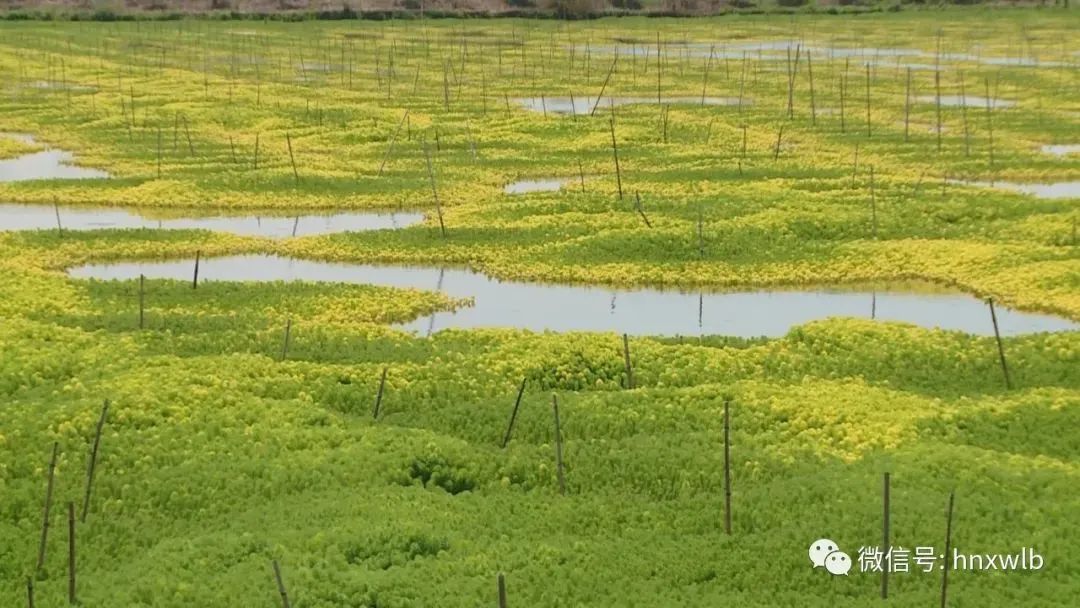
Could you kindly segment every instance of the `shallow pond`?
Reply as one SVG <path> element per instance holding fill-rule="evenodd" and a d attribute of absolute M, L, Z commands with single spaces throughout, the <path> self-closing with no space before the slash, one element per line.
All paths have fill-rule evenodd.
<path fill-rule="evenodd" d="M 978 96 L 968 95 L 964 96 L 954 95 L 941 95 L 940 102 L 942 107 L 960 107 L 964 106 L 968 107 L 985 108 L 987 104 L 987 98 Z M 992 109 L 1001 108 L 1008 108 L 1017 105 L 1014 101 L 990 98 L 989 102 Z M 937 104 L 937 96 L 920 96 L 915 99 L 920 103 Z"/>
<path fill-rule="evenodd" d="M 506 327 L 542 331 L 610 331 L 640 335 L 694 335 L 721 334 L 747 337 L 784 335 L 793 326 L 828 317 L 840 316 L 899 321 L 990 336 L 993 330 L 987 304 L 972 296 L 935 287 L 919 288 L 909 286 L 878 289 L 819 288 L 709 292 L 684 292 L 673 290 L 613 288 L 500 281 L 477 272 L 461 269 L 337 263 L 303 260 L 267 255 L 239 255 L 200 260 L 200 279 L 207 281 L 321 281 L 368 284 L 440 291 L 454 298 L 475 297 L 475 306 L 454 312 L 441 312 L 399 326 L 423 334 L 447 328 Z M 131 262 L 82 266 L 68 271 L 72 278 L 135 279 L 141 274 L 149 278 L 192 279 L 193 260 L 159 262 Z M 1003 335 L 1077 329 L 1079 324 L 1054 316 L 1014 311 L 998 306 L 997 315 Z"/>
<path fill-rule="evenodd" d="M 656 104 L 657 97 L 612 97 L 606 96 L 599 99 L 588 97 L 540 97 L 520 98 L 516 100 L 520 105 L 531 111 L 559 114 L 569 114 L 586 115 L 592 113 L 594 104 L 598 111 L 618 106 Z M 661 97 L 663 104 L 684 105 L 732 106 L 738 106 L 740 102 L 739 98 L 701 96 L 675 96 L 673 97 Z M 742 105 L 751 105 L 748 99 L 742 99 Z"/>
<path fill-rule="evenodd" d="M 999 181 L 949 180 L 952 184 L 1002 189 L 1030 195 L 1045 199 L 1057 199 L 1080 198 L 1080 181 L 1049 183 L 1022 183 Z"/>
<path fill-rule="evenodd" d="M 56 149 L 48 149 L 9 159 L 0 161 L 0 182 L 9 182 L 45 179 L 95 179 L 110 177 L 107 172 L 97 169 L 81 167 L 71 164 L 74 158 L 72 152 Z"/>
<path fill-rule="evenodd" d="M 1057 156 L 1064 156 L 1072 154 L 1080 154 L 1080 144 L 1060 144 L 1058 145 L 1045 145 L 1040 148 L 1041 152 Z"/>
<path fill-rule="evenodd" d="M 70 151 L 45 147 L 46 149 L 9 159 L 0 160 L 0 182 L 10 182 L 43 179 L 96 179 L 110 177 L 107 172 L 97 169 L 81 167 L 72 164 L 74 157 Z M 38 143 L 32 135 L 21 133 L 6 133 L 0 133 L 0 137 L 11 139 L 33 146 Z"/>
<path fill-rule="evenodd" d="M 54 229 L 59 225 L 64 230 L 129 229 L 202 229 L 248 236 L 275 238 L 297 237 L 344 232 L 403 228 L 423 221 L 423 213 L 404 213 L 344 212 L 282 216 L 279 211 L 276 215 L 245 215 L 157 218 L 144 216 L 137 210 L 117 208 L 103 208 L 38 205 L 0 204 L 0 231 Z M 156 212 L 147 210 L 150 215 Z"/>
<path fill-rule="evenodd" d="M 504 186 L 504 192 L 507 194 L 524 194 L 536 192 L 549 192 L 558 191 L 565 185 L 573 181 L 568 178 L 534 178 L 517 180 Z"/>

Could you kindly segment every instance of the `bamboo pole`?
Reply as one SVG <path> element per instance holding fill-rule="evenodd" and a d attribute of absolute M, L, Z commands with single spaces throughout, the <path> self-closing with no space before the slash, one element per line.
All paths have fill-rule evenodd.
<path fill-rule="evenodd" d="M 87 516 L 96 466 L 96 462 L 100 444 L 101 435 L 107 416 L 110 403 L 108 399 L 104 400 L 100 417 L 96 427 L 95 437 L 88 466 L 87 482 L 81 516 L 81 521 L 85 522 Z"/>
<path fill-rule="evenodd" d="M 287 146 L 289 154 L 291 166 L 294 174 L 294 182 L 298 185 L 300 181 L 293 151 L 293 148 L 291 144 L 291 135 L 286 131 Z"/>
<path fill-rule="evenodd" d="M 909 141 L 910 112 L 911 102 L 911 88 L 912 72 L 911 67 L 907 67 L 907 74 L 905 96 L 904 119 L 904 136 L 905 142 Z"/>
<path fill-rule="evenodd" d="M 287 318 L 287 323 L 284 334 L 283 344 L 281 358 L 280 356 L 280 361 L 285 361 L 287 357 L 288 350 L 290 341 L 291 327 L 291 318 Z"/>
<path fill-rule="evenodd" d="M 563 457 L 563 446 L 557 396 L 553 392 L 552 397 L 552 403 L 555 427 L 555 446 L 557 474 L 560 494 L 566 495 L 566 487 Z"/>
<path fill-rule="evenodd" d="M 429 178 L 437 213 L 440 229 L 441 236 L 446 239 L 446 231 L 440 202 L 437 191 L 437 187 L 429 149 L 426 140 L 423 146 Z"/>
<path fill-rule="evenodd" d="M 192 285 L 193 289 L 197 289 L 198 285 L 199 271 L 200 264 L 201 250 L 197 250 L 196 255 L 193 274 L 193 278 Z"/>
<path fill-rule="evenodd" d="M 524 392 L 527 379 L 523 378 L 519 389 L 507 428 L 502 441 L 501 447 L 505 448 L 509 441 L 516 419 Z"/>
<path fill-rule="evenodd" d="M 50 524 L 50 515 L 54 483 L 54 475 L 58 454 L 58 442 L 54 442 L 52 453 L 48 470 L 46 494 L 45 501 L 41 536 L 35 573 L 39 573 L 43 567 L 46 553 L 47 537 Z"/>
<path fill-rule="evenodd" d="M 890 472 L 885 472 L 883 476 L 883 551 L 886 556 L 889 556 L 891 552 L 890 533 Z M 886 566 L 882 568 L 881 589 L 881 595 L 882 599 L 887 599 L 888 595 L 888 577 L 889 571 L 892 566 L 891 561 L 888 557 Z"/>
<path fill-rule="evenodd" d="M 624 367 L 626 376 L 626 389 L 634 389 L 634 380 L 629 346 L 628 335 L 624 333 L 623 338 Z"/>
<path fill-rule="evenodd" d="M 808 73 L 810 90 L 811 116 L 812 125 L 816 127 L 816 108 L 815 91 L 812 64 L 812 59 L 811 52 L 808 48 L 807 57 Z"/>
<path fill-rule="evenodd" d="M 276 582 L 277 588 L 283 608 L 290 608 L 290 602 L 287 591 L 282 578 L 280 567 L 277 560 L 272 560 L 272 567 Z"/>
<path fill-rule="evenodd" d="M 385 385 L 388 373 L 388 367 L 384 367 L 382 371 L 376 397 L 376 399 L 373 411 L 373 419 L 378 420 L 385 389 Z"/>
<path fill-rule="evenodd" d="M 139 329 L 142 330 L 145 326 L 145 276 L 140 273 L 139 282 Z"/>
<path fill-rule="evenodd" d="M 872 216 L 872 229 L 873 237 L 876 241 L 878 237 L 878 221 L 876 205 L 876 201 L 874 177 L 874 168 L 872 164 L 869 168 L 869 180 L 870 196 Z"/>
<path fill-rule="evenodd" d="M 612 141 L 612 146 L 613 154 L 617 177 L 617 181 L 619 200 L 623 200 L 623 193 L 621 179 L 621 170 L 619 162 L 617 147 L 614 116 L 613 115 L 609 121 Z"/>
<path fill-rule="evenodd" d="M 947 513 L 946 543 L 945 547 L 941 593 L 941 600 L 940 604 L 941 608 L 945 608 L 947 601 L 948 576 L 951 564 L 951 555 L 952 543 L 951 538 L 953 514 L 955 492 L 950 492 Z"/>
<path fill-rule="evenodd" d="M 377 176 L 381 177 L 384 171 L 384 169 L 393 151 L 397 137 L 409 115 L 409 110 L 406 110 L 403 115 L 396 128 L 393 132 L 389 141 L 387 150 L 381 163 L 378 171 Z"/>
<path fill-rule="evenodd" d="M 76 604 L 76 548 L 75 525 L 75 511 L 74 502 L 67 502 L 68 520 L 68 603 L 72 605 Z"/>
<path fill-rule="evenodd" d="M 725 533 L 731 535 L 732 531 L 731 520 L 731 484 L 730 461 L 730 398 L 724 398 L 724 496 L 725 504 L 724 519 Z"/>
<path fill-rule="evenodd" d="M 997 320 L 993 300 L 992 298 L 988 298 L 987 301 L 990 311 L 1000 363 L 1006 387 L 1006 389 L 1011 390 L 1012 386 L 1006 360 L 1005 354 Z"/>
<path fill-rule="evenodd" d="M 608 71 L 599 93 L 590 112 L 590 115 L 594 115 L 599 105 L 618 60 L 618 50 L 616 46 L 614 58 L 612 63 Z"/>
<path fill-rule="evenodd" d="M 635 191 L 635 205 L 636 209 L 648 228 L 652 229 L 652 225 L 645 213 L 643 207 L 640 197 L 639 193 Z"/>

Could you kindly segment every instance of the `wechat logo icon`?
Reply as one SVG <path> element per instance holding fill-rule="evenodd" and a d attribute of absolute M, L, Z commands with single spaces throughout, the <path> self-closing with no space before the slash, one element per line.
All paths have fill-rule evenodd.
<path fill-rule="evenodd" d="M 834 575 L 847 575 L 852 567 L 851 559 L 849 555 L 841 551 L 837 543 L 829 539 L 819 539 L 811 544 L 808 552 L 809 558 L 814 568 L 823 567 L 830 573 Z"/>

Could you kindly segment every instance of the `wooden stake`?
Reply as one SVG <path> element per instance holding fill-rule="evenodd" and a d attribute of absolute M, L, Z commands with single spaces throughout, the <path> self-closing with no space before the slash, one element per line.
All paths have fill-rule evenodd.
<path fill-rule="evenodd" d="M 290 608 L 290 602 L 288 596 L 282 577 L 280 568 L 278 563 L 276 560 L 272 560 L 272 565 L 277 587 L 281 600 L 283 608 Z"/>
<path fill-rule="evenodd" d="M 285 329 L 284 336 L 282 352 L 280 360 L 285 362 L 289 346 L 291 329 L 291 318 L 289 318 Z"/>
<path fill-rule="evenodd" d="M 951 555 L 952 550 L 951 537 L 953 514 L 954 500 L 955 491 L 950 491 L 947 513 L 947 518 L 946 541 L 944 557 L 942 585 L 941 592 L 941 608 L 945 608 L 947 599 L 948 574 L 951 566 Z"/>
<path fill-rule="evenodd" d="M 725 398 L 724 403 L 724 490 L 725 506 L 724 519 L 725 533 L 731 536 L 731 485 L 730 462 L 730 398 Z"/>
<path fill-rule="evenodd" d="M 615 130 L 615 123 L 613 115 L 609 122 L 612 141 L 613 155 L 616 169 L 619 200 L 623 200 L 623 192 L 621 182 L 621 171 L 618 157 Z"/>
<path fill-rule="evenodd" d="M 564 471 L 562 438 L 557 397 L 553 392 L 552 401 L 555 429 L 555 447 L 557 472 L 560 494 L 565 495 L 566 491 L 565 475 Z"/>
<path fill-rule="evenodd" d="M 199 269 L 200 264 L 201 250 L 197 250 L 194 268 L 193 277 L 193 281 L 192 285 L 193 289 L 197 289 L 198 285 Z"/>
<path fill-rule="evenodd" d="M 436 183 L 429 149 L 425 140 L 423 147 L 431 186 L 439 222 L 440 230 L 442 237 L 446 239 L 446 233 L 441 206 L 438 195 Z"/>
<path fill-rule="evenodd" d="M 890 536 L 890 472 L 885 472 L 883 476 L 883 552 L 887 556 L 891 553 Z M 888 595 L 888 576 L 891 565 L 891 558 L 887 558 L 887 566 L 882 568 L 881 591 L 881 595 L 882 599 L 887 599 Z"/>
<path fill-rule="evenodd" d="M 785 125 L 781 124 L 779 129 L 776 143 L 774 153 L 774 161 L 778 160 L 778 156 L 779 156 L 784 126 Z"/>
<path fill-rule="evenodd" d="M 58 456 L 58 442 L 54 442 L 53 448 L 48 471 L 41 539 L 40 539 L 38 556 L 35 573 L 40 572 L 44 564 L 46 549 L 47 537 L 50 524 L 50 515 L 54 483 L 54 474 L 56 463 Z"/>
<path fill-rule="evenodd" d="M 379 385 L 377 392 L 376 399 L 373 411 L 373 418 L 377 421 L 380 412 L 382 399 L 384 394 L 386 380 L 388 372 L 388 368 L 384 367 L 381 374 Z"/>
<path fill-rule="evenodd" d="M 85 522 L 87 516 L 96 466 L 96 462 L 100 443 L 101 435 L 107 416 L 109 405 L 109 399 L 104 400 L 100 417 L 96 427 L 94 443 L 93 444 L 88 467 L 87 482 L 82 511 L 81 516 L 81 521 Z"/>
<path fill-rule="evenodd" d="M 34 592 L 33 581 L 32 577 L 26 577 L 26 582 L 28 602 L 28 608 L 34 608 Z"/>
<path fill-rule="evenodd" d="M 253 169 L 257 171 L 259 166 L 259 150 L 260 134 L 256 133 L 255 143 L 254 148 Z"/>
<path fill-rule="evenodd" d="M 68 602 L 72 605 L 76 604 L 76 549 L 75 526 L 75 510 L 74 503 L 69 501 L 67 504 L 68 510 L 68 533 L 69 547 L 68 556 Z"/>
<path fill-rule="evenodd" d="M 581 161 L 580 156 L 577 160 L 579 169 L 579 176 L 582 194 L 586 192 L 584 176 L 582 161 Z"/>
<path fill-rule="evenodd" d="M 993 301 L 992 297 L 987 299 L 990 310 L 1000 362 L 1006 387 L 1010 391 L 1012 387 L 1011 382 L 1007 366 L 1006 359 L 1000 334 Z"/>
<path fill-rule="evenodd" d="M 157 178 L 160 179 L 162 173 L 161 169 L 162 161 L 162 132 L 160 126 L 157 131 Z"/>
<path fill-rule="evenodd" d="M 515 402 L 507 428 L 501 445 L 502 449 L 506 447 L 510 438 L 523 395 L 526 385 L 526 378 L 523 377 Z"/>
<path fill-rule="evenodd" d="M 627 389 L 634 389 L 634 381 L 631 360 L 628 339 L 628 335 L 624 333 L 623 336 L 623 345 L 624 363 L 626 378 L 627 379 L 626 386 Z"/>

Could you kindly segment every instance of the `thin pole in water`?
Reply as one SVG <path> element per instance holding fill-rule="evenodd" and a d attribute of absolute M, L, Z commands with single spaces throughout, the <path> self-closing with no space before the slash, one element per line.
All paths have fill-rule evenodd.
<path fill-rule="evenodd" d="M 197 289 L 198 285 L 199 269 L 200 264 L 201 250 L 197 250 L 195 260 L 192 285 L 193 289 Z"/>

